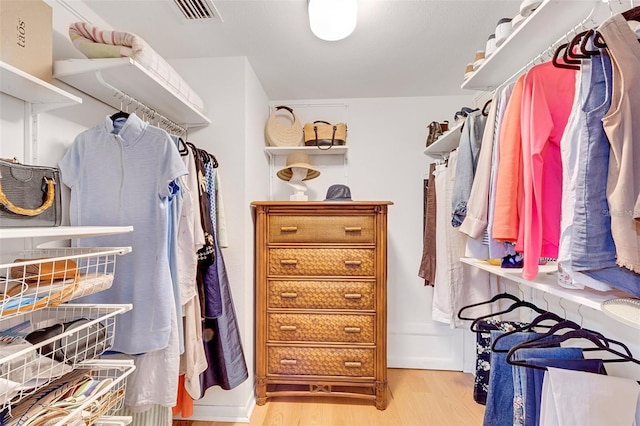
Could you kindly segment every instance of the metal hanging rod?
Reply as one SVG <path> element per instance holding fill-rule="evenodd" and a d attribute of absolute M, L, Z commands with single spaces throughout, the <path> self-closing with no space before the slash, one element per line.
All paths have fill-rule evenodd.
<path fill-rule="evenodd" d="M 168 118 L 142 102 L 110 84 L 103 79 L 100 71 L 96 71 L 96 76 L 98 80 L 103 85 L 113 91 L 113 97 L 120 100 L 120 110 L 128 113 L 131 106 L 133 113 L 140 112 L 142 120 L 162 128 L 175 135 L 182 136 L 187 139 L 188 133 L 188 129 L 184 126 Z"/>
<path fill-rule="evenodd" d="M 119 90 L 115 89 L 114 97 L 120 100 L 120 110 L 127 113 L 131 112 L 139 114 L 142 120 L 163 128 L 171 133 L 181 136 L 187 136 L 188 133 L 187 128 L 166 117 L 142 102 Z"/>

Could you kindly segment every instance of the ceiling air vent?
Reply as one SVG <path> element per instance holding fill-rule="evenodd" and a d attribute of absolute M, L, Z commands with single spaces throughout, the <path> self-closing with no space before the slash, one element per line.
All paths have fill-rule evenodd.
<path fill-rule="evenodd" d="M 210 0 L 174 0 L 174 1 L 185 17 L 190 20 L 211 19 L 217 18 L 217 19 L 221 20 L 217 10 Z"/>

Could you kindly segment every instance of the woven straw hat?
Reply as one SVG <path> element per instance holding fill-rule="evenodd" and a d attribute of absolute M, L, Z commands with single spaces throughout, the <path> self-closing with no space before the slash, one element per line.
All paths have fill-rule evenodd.
<path fill-rule="evenodd" d="M 294 113 L 292 109 L 286 106 L 277 106 L 270 115 L 265 126 L 265 137 L 269 146 L 298 146 L 302 144 L 303 140 L 303 132 L 302 127 L 297 117 Z M 291 121 L 291 125 L 285 125 L 281 122 L 283 114 L 278 112 L 282 110 L 290 113 L 290 117 L 288 117 Z"/>
<path fill-rule="evenodd" d="M 312 166 L 309 162 L 309 156 L 305 152 L 299 151 L 295 151 L 288 155 L 286 162 L 286 167 L 282 169 L 277 172 L 277 176 L 281 179 L 285 181 L 289 181 L 293 173 L 291 169 L 293 167 L 299 167 L 307 169 L 307 176 L 302 180 L 308 180 L 313 179 L 319 176 L 320 172 Z"/>

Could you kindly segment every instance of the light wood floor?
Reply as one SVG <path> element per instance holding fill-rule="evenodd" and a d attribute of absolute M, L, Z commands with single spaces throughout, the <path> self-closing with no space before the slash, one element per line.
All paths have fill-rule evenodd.
<path fill-rule="evenodd" d="M 377 410 L 372 403 L 352 399 L 320 397 L 306 398 L 279 398 L 271 400 L 264 406 L 257 406 L 252 415 L 249 425 L 280 426 L 443 426 L 473 426 L 482 425 L 484 407 L 474 402 L 472 397 L 473 375 L 458 372 L 423 370 L 389 369 L 388 374 L 390 397 L 388 408 L 384 411 Z M 198 421 L 174 421 L 174 426 L 242 426 L 247 424 Z"/>

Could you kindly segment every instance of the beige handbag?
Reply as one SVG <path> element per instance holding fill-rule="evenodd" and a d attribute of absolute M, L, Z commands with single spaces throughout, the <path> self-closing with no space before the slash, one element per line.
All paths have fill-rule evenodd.
<path fill-rule="evenodd" d="M 302 135 L 303 137 L 302 127 L 296 116 L 291 108 L 286 106 L 276 106 L 268 118 L 265 128 L 265 137 L 269 146 L 298 146 L 302 144 Z M 284 110 L 290 113 L 291 124 L 289 126 L 283 125 L 279 118 L 283 114 L 278 114 L 279 110 Z"/>
<path fill-rule="evenodd" d="M 316 146 L 321 149 L 329 149 L 334 145 L 345 145 L 347 136 L 347 127 L 345 123 L 337 123 L 335 125 L 325 121 L 315 121 L 312 123 L 306 123 L 304 127 L 304 140 L 306 146 Z"/>

